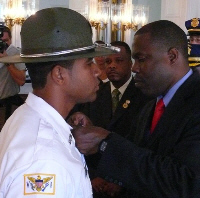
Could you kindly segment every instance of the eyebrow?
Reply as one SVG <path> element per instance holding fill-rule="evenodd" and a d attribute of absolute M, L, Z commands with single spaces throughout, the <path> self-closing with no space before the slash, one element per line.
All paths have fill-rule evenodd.
<path fill-rule="evenodd" d="M 141 53 L 142 52 L 138 52 L 136 53 L 132 53 L 132 57 L 142 56 L 146 55 Z"/>
<path fill-rule="evenodd" d="M 86 61 L 86 63 L 88 63 L 93 62 L 93 58 L 88 58 Z"/>

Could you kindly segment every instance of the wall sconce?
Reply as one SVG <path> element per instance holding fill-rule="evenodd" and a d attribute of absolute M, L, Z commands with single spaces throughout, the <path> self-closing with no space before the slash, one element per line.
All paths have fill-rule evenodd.
<path fill-rule="evenodd" d="M 126 30 L 131 30 L 135 31 L 137 30 L 148 22 L 149 12 L 149 8 L 144 6 L 136 6 L 132 4 L 132 0 L 121 0 L 119 4 L 119 0 L 111 0 L 113 1 L 105 0 L 88 0 L 86 5 L 85 14 L 84 14 L 86 18 L 90 21 L 92 27 L 94 27 L 97 32 L 97 39 L 95 40 L 102 40 L 100 39 L 99 38 L 99 34 L 100 30 L 104 30 L 107 28 L 107 24 L 111 22 L 112 30 L 116 33 L 121 32 L 121 40 L 124 40 L 124 34 Z"/>
<path fill-rule="evenodd" d="M 126 30 L 130 30 L 137 31 L 137 30 L 148 22 L 149 12 L 149 7 L 141 5 L 134 5 L 133 6 L 132 1 L 128 0 L 126 2 L 118 4 L 112 4 L 111 7 L 111 18 L 113 27 L 113 31 L 121 31 L 121 40 L 125 41 L 124 40 L 124 34 Z"/>
<path fill-rule="evenodd" d="M 91 26 L 95 28 L 96 32 L 96 40 L 101 40 L 99 39 L 100 31 L 101 31 L 106 29 L 110 19 L 110 5 L 109 1 L 91 0 L 87 1 L 85 2 L 87 2 L 85 12 L 85 16 L 90 22 Z"/>
<path fill-rule="evenodd" d="M 4 16 L 5 25 L 9 27 L 11 29 L 15 24 L 20 25 L 22 25 L 26 18 L 32 14 L 36 13 L 35 12 L 35 1 L 27 0 L 7 0 L 6 3 L 3 16 Z"/>

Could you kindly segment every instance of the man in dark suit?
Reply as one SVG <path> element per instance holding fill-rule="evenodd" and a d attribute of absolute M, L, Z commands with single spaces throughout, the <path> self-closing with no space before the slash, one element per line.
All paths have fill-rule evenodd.
<path fill-rule="evenodd" d="M 115 132 L 127 138 L 131 138 L 135 134 L 130 134 L 130 124 L 134 120 L 136 124 L 136 122 L 138 115 L 142 108 L 150 99 L 150 98 L 144 95 L 139 89 L 135 87 L 135 83 L 133 78 L 131 69 L 132 67 L 131 50 L 127 43 L 120 41 L 115 41 L 110 44 L 113 46 L 119 47 L 121 50 L 119 54 L 110 55 L 105 57 L 106 67 L 106 73 L 109 79 L 109 82 L 105 83 L 100 86 L 100 89 L 97 93 L 97 98 L 94 102 L 85 104 L 81 111 L 85 113 L 91 120 L 94 125 L 102 127 Z M 117 88 L 120 91 L 119 102 L 114 113 L 112 110 L 112 91 Z"/>
<path fill-rule="evenodd" d="M 97 98 L 94 102 L 83 105 L 81 112 L 83 112 L 91 119 L 92 123 L 96 126 L 102 127 L 108 130 L 113 131 L 118 134 L 132 141 L 134 135 L 137 121 L 139 113 L 143 107 L 150 99 L 150 98 L 146 96 L 137 88 L 135 86 L 134 80 L 132 74 L 132 70 L 131 50 L 127 43 L 120 41 L 115 41 L 110 44 L 121 49 L 120 53 L 111 55 L 105 57 L 106 72 L 109 82 L 102 84 L 97 94 Z M 99 192 L 101 187 L 103 183 L 107 185 L 107 189 L 106 191 L 110 194 L 118 194 L 121 188 L 112 182 L 107 182 L 103 179 L 98 177 L 95 170 L 98 163 L 98 156 L 94 155 L 86 158 L 89 169 L 90 175 L 92 181 L 93 189 L 98 192 L 94 192 L 94 198 L 104 196 Z M 112 106 L 112 95 L 114 89 L 118 89 L 120 91 L 119 98 L 119 102 L 114 112 Z M 132 124 L 132 129 L 130 134 L 131 122 Z"/>
<path fill-rule="evenodd" d="M 135 85 L 142 90 L 145 94 L 157 97 L 157 100 L 153 100 L 145 106 L 140 116 L 134 143 L 132 143 L 116 134 L 108 131 L 99 127 L 90 126 L 86 127 L 87 119 L 82 122 L 85 127 L 77 127 L 73 134 L 76 140 L 77 148 L 83 153 L 87 155 L 97 152 L 100 152 L 102 156 L 98 165 L 98 175 L 110 177 L 117 181 L 121 181 L 122 185 L 136 193 L 135 197 L 150 198 L 172 198 L 185 198 L 200 197 L 200 127 L 200 77 L 198 73 L 189 68 L 187 50 L 187 39 L 186 35 L 182 29 L 172 22 L 164 20 L 160 20 L 146 25 L 137 31 L 134 37 L 132 56 L 135 60 L 133 69 L 135 73 Z M 158 100 L 165 104 L 163 107 L 164 111 L 153 131 L 151 126 Z"/>

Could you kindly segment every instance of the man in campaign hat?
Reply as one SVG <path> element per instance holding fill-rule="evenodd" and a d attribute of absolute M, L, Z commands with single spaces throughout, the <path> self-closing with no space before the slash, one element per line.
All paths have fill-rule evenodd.
<path fill-rule="evenodd" d="M 185 24 L 186 29 L 187 27 L 189 39 L 188 48 L 188 56 L 189 66 L 190 66 L 194 69 L 198 70 L 200 72 L 200 38 L 200 19 L 198 18 L 193 18 L 191 19 L 186 21 Z"/>
<path fill-rule="evenodd" d="M 90 183 L 84 158 L 75 147 L 75 142 L 71 132 L 72 127 L 65 122 L 65 118 L 76 103 L 90 102 L 95 100 L 99 83 L 98 78 L 100 71 L 92 62 L 93 56 L 102 56 L 114 53 L 119 49 L 107 45 L 98 47 L 92 43 L 92 31 L 89 22 L 80 14 L 72 10 L 65 8 L 49 8 L 40 11 L 28 18 L 24 23 L 21 30 L 22 50 L 20 55 L 12 56 L 8 58 L 2 58 L 0 62 L 9 63 L 14 63 L 25 62 L 32 82 L 33 93 L 29 93 L 26 103 L 16 110 L 4 126 L 0 135 L 0 197 L 5 198 L 18 198 L 27 197 L 27 195 L 41 197 L 48 196 L 62 198 L 88 198 L 92 197 L 92 192 Z"/>

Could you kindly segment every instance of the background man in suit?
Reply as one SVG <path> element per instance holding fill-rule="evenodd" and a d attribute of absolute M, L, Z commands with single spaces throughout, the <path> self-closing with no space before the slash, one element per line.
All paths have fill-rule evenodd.
<path fill-rule="evenodd" d="M 110 82 L 105 83 L 100 86 L 100 90 L 98 92 L 96 100 L 94 102 L 85 104 L 83 109 L 81 111 L 85 113 L 91 120 L 95 126 L 99 126 L 114 132 L 132 141 L 134 135 L 137 121 L 139 113 L 148 100 L 150 99 L 142 93 L 139 89 L 135 87 L 135 83 L 133 78 L 131 69 L 132 67 L 131 50 L 127 43 L 120 41 L 115 41 L 110 44 L 113 46 L 119 47 L 121 49 L 120 53 L 109 55 L 105 57 L 106 73 Z M 103 197 L 102 192 L 102 185 L 104 185 L 104 194 L 106 193 L 114 195 L 118 194 L 121 189 L 119 185 L 112 182 L 106 181 L 104 179 L 97 177 L 98 175 L 96 173 L 95 168 L 98 161 L 98 155 L 86 157 L 91 179 L 92 179 L 93 190 L 100 193 L 94 193 L 94 197 Z M 112 106 L 112 94 L 115 89 L 118 89 L 120 93 L 118 97 L 119 97 L 119 102 L 114 112 L 113 113 Z M 132 129 L 130 134 L 131 122 L 132 124 Z M 122 194 L 119 196 L 122 197 Z"/>
<path fill-rule="evenodd" d="M 187 38 L 183 30 L 171 21 L 161 20 L 146 25 L 137 31 L 134 38 L 132 56 L 135 60 L 134 68 L 135 76 L 135 85 L 142 90 L 145 94 L 158 97 L 157 99 L 150 102 L 144 108 L 140 116 L 139 122 L 134 141 L 134 144 L 116 134 L 108 131 L 99 127 L 89 126 L 84 126 L 87 122 L 86 118 L 83 123 L 83 127 L 78 127 L 74 131 L 74 135 L 78 149 L 83 153 L 87 155 L 100 151 L 102 155 L 98 167 L 98 173 L 103 176 L 107 176 L 114 179 L 122 182 L 122 184 L 136 193 L 137 197 L 147 198 L 176 197 L 186 198 L 190 197 L 200 197 L 200 192 L 199 188 L 200 182 L 200 102 L 200 78 L 198 72 L 191 70 L 188 65 Z M 164 111 L 153 131 L 151 125 L 154 115 L 154 110 L 157 110 L 158 104 L 162 104 Z"/>
<path fill-rule="evenodd" d="M 128 138 L 131 136 L 129 132 L 131 127 L 129 123 L 133 120 L 137 121 L 137 116 L 146 102 L 150 99 L 143 94 L 140 90 L 135 87 L 134 80 L 131 74 L 132 63 L 131 58 L 131 52 L 130 48 L 127 43 L 120 41 L 115 41 L 110 44 L 113 46 L 119 47 L 121 50 L 119 53 L 111 55 L 105 57 L 106 67 L 106 73 L 108 77 L 110 82 L 101 85 L 100 89 L 97 93 L 97 97 L 94 102 L 85 104 L 81 111 L 85 113 L 91 120 L 94 125 L 102 127 L 115 132 L 123 136 Z M 112 97 L 114 89 L 118 89 L 120 93 L 119 96 L 119 102 L 114 112 L 112 110 Z"/>

